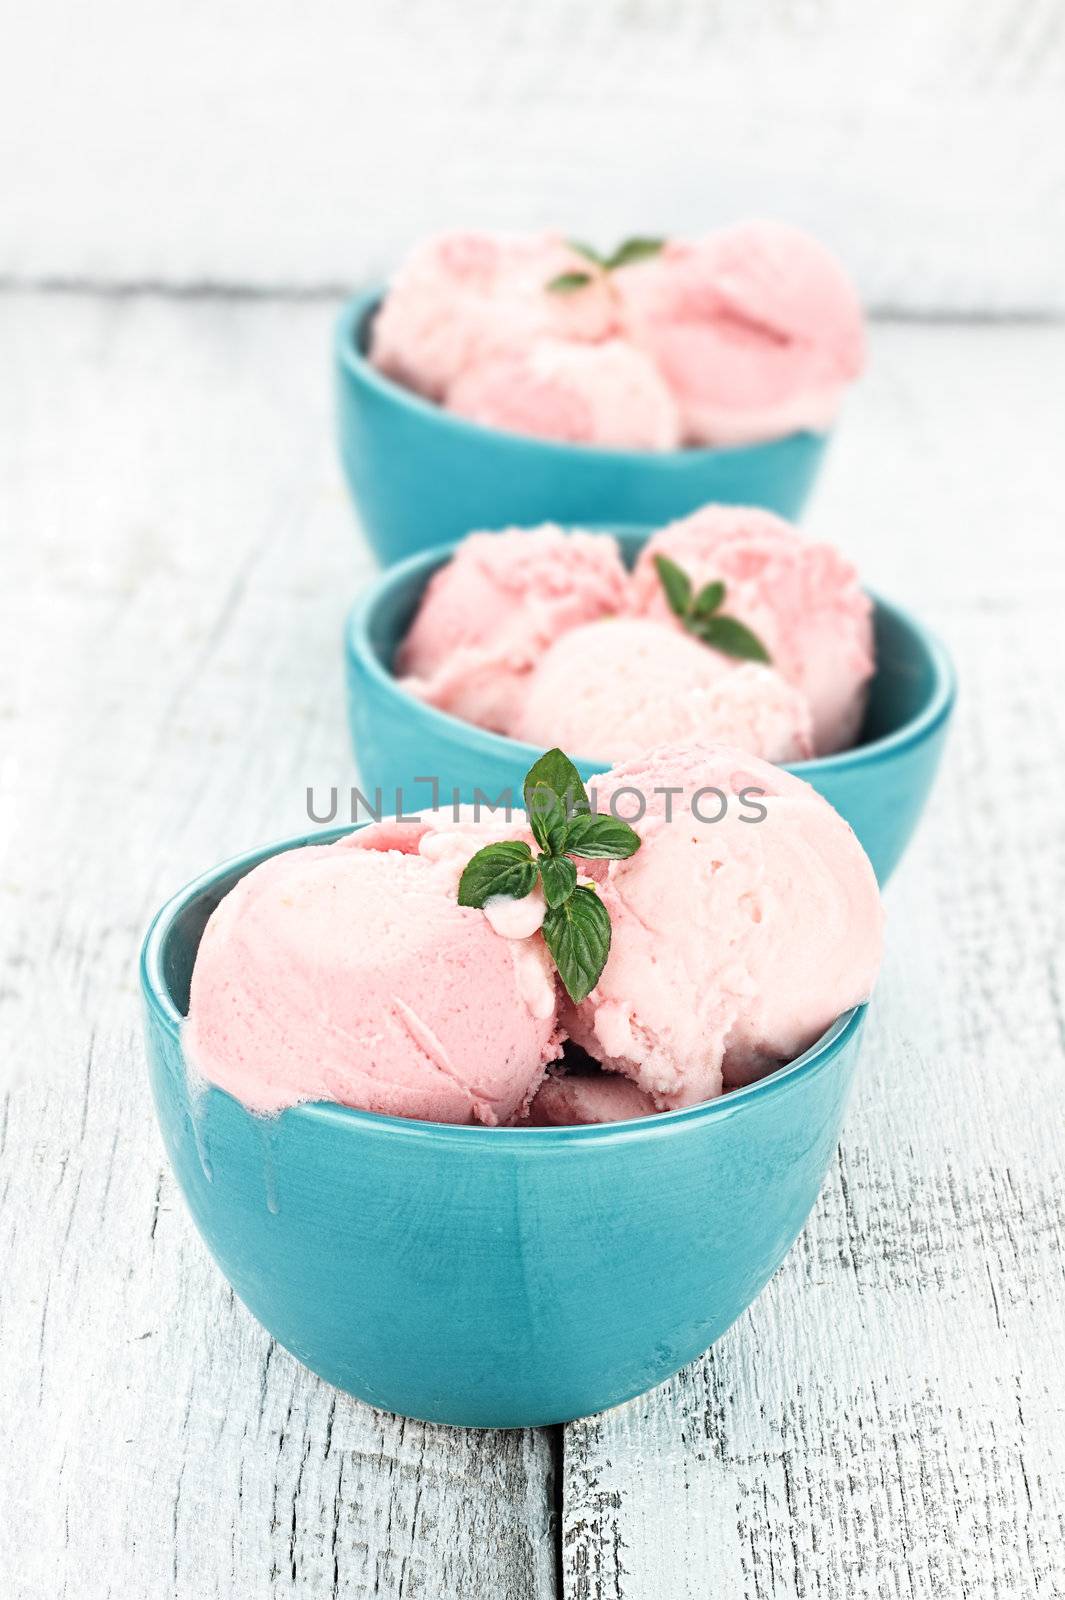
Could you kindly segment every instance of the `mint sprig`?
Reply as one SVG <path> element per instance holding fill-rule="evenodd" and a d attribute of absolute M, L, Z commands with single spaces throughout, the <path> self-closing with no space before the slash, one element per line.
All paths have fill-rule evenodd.
<path fill-rule="evenodd" d="M 549 292 L 569 294 L 592 283 L 597 275 L 611 272 L 621 267 L 652 257 L 661 251 L 666 241 L 660 237 L 634 236 L 624 240 L 609 255 L 604 255 L 588 244 L 575 240 L 568 241 L 570 248 L 592 264 L 597 272 L 567 271 L 548 281 L 545 287 Z"/>
<path fill-rule="evenodd" d="M 633 236 L 621 242 L 604 264 L 608 271 L 643 260 L 648 259 L 660 253 L 666 243 L 665 239 L 660 237 Z"/>
<path fill-rule="evenodd" d="M 626 822 L 593 812 L 578 770 L 559 748 L 554 748 L 542 755 L 525 776 L 524 793 L 530 828 L 540 849 L 535 858 L 529 845 L 521 841 L 502 841 L 488 845 L 474 855 L 464 869 L 458 886 L 459 904 L 481 909 L 492 895 L 523 899 L 541 882 L 547 909 L 541 932 L 565 988 L 574 1004 L 584 1000 L 597 983 L 609 954 L 611 934 L 609 913 L 593 887 L 579 884 L 573 859 L 628 859 L 640 848 L 640 838 Z"/>
<path fill-rule="evenodd" d="M 465 867 L 460 883 L 459 898 L 461 904 L 481 907 L 491 896 L 500 895 L 523 898 L 532 892 L 537 880 L 538 870 L 529 845 L 522 841 L 500 841 L 478 852 Z"/>
<path fill-rule="evenodd" d="M 566 855 L 548 855 L 541 856 L 538 863 L 541 882 L 548 909 L 558 909 L 572 894 L 577 885 L 577 869 L 572 859 Z"/>
<path fill-rule="evenodd" d="M 569 271 L 558 275 L 550 280 L 545 286 L 548 291 L 554 293 L 569 294 L 590 284 L 593 280 L 591 273 L 580 271 Z"/>
<path fill-rule="evenodd" d="M 690 578 L 679 565 L 666 556 L 659 554 L 654 557 L 656 570 L 670 608 L 686 629 L 702 642 L 733 658 L 770 664 L 771 657 L 760 639 L 743 623 L 731 616 L 721 613 L 720 608 L 726 596 L 726 585 L 719 580 L 713 580 L 695 594 Z"/>
<path fill-rule="evenodd" d="M 606 906 L 590 886 L 578 886 L 560 906 L 547 912 L 542 930 L 546 944 L 567 991 L 574 1003 L 579 1003 L 594 989 L 605 965 L 611 942 L 611 923 Z"/>

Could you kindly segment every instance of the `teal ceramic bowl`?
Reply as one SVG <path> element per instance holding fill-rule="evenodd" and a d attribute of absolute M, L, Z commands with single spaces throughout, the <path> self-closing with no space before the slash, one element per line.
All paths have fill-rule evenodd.
<path fill-rule="evenodd" d="M 558 1423 L 613 1406 L 659 1383 L 708 1347 L 747 1308 L 783 1259 L 813 1205 L 835 1149 L 865 1008 L 845 1014 L 803 1057 L 757 1084 L 698 1107 L 624 1124 L 576 1129 L 482 1129 L 407 1121 L 313 1103 L 265 1120 L 214 1087 L 190 1093 L 180 1034 L 198 942 L 212 909 L 243 874 L 272 854 L 308 841 L 293 840 L 228 863 L 186 887 L 160 911 L 146 937 L 141 962 L 149 1069 L 159 1124 L 173 1171 L 205 1244 L 242 1302 L 286 1349 L 325 1380 L 384 1410 L 447 1424 L 511 1427 Z"/>
<path fill-rule="evenodd" d="M 415 557 L 383 574 L 365 590 L 348 617 L 345 640 L 349 719 L 364 795 L 373 803 L 379 789 L 385 810 L 395 807 L 397 790 L 408 813 L 431 807 L 438 792 L 442 803 L 484 801 L 509 790 L 519 805 L 524 775 L 540 752 L 534 747 L 482 729 L 421 703 L 402 688 L 390 670 L 396 647 L 406 631 L 430 575 L 454 553 L 454 545 Z M 860 743 L 853 749 L 829 757 L 797 763 L 788 768 L 820 791 L 853 827 L 883 884 L 894 870 L 919 820 L 937 770 L 955 697 L 954 673 L 946 651 L 922 625 L 900 608 L 876 598 L 875 619 L 877 666 Z M 649 528 L 611 527 L 630 564 L 649 535 Z M 610 760 L 568 751 L 585 780 L 609 768 Z"/>
<path fill-rule="evenodd" d="M 470 531 L 544 522 L 623 521 L 661 525 L 712 501 L 761 505 L 794 520 L 800 514 L 828 443 L 825 435 L 801 433 L 751 447 L 660 452 L 609 450 L 549 441 L 484 427 L 453 415 L 379 374 L 366 359 L 367 331 L 380 297 L 376 292 L 353 299 L 343 308 L 335 332 L 335 364 L 338 440 L 343 469 L 371 547 L 383 566 L 458 538 Z"/>

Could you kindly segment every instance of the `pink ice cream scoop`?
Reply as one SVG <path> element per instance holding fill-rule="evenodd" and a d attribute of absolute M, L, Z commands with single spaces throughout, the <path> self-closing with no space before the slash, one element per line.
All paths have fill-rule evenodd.
<path fill-rule="evenodd" d="M 529 1126 L 592 1125 L 625 1121 L 654 1114 L 657 1109 L 652 1099 L 627 1078 L 617 1073 L 572 1074 L 550 1071 L 544 1078 L 530 1106 L 526 1120 Z"/>
<path fill-rule="evenodd" d="M 515 738 L 546 748 L 558 745 L 587 759 L 624 760 L 663 741 L 714 740 L 738 746 L 773 762 L 806 759 L 812 752 L 810 711 L 804 694 L 770 667 L 750 663 L 738 664 L 663 621 L 624 617 L 589 623 L 566 632 L 549 648 L 533 671 L 508 729 Z"/>
<path fill-rule="evenodd" d="M 625 332 L 653 358 L 678 401 L 684 442 L 697 445 L 738 445 L 806 429 L 823 430 L 834 420 L 847 385 L 859 375 L 864 363 L 864 332 L 860 304 L 851 282 L 830 252 L 805 232 L 781 223 L 751 221 L 721 229 L 696 242 L 672 241 L 653 258 L 621 269 L 611 276 L 623 302 Z"/>
<path fill-rule="evenodd" d="M 581 1006 L 564 1008 L 563 1025 L 574 1041 L 609 1069 L 626 1075 L 662 1109 L 692 1105 L 752 1080 L 802 1052 L 844 1011 L 869 997 L 881 956 L 882 916 L 875 875 L 852 830 L 821 796 L 793 775 L 724 746 L 666 746 L 589 782 L 599 811 L 614 805 L 642 837 L 641 849 L 626 861 L 611 861 L 598 873 L 598 889 L 611 918 L 612 943 L 599 983 Z"/>
<path fill-rule="evenodd" d="M 763 643 L 777 672 L 806 696 L 812 718 L 813 754 L 826 755 L 853 745 L 859 733 L 874 665 L 872 604 L 859 586 L 857 570 L 830 545 L 806 541 L 795 527 L 771 513 L 754 508 L 711 505 L 655 533 L 640 554 L 631 579 L 631 603 L 636 613 L 681 627 L 670 611 L 655 563 L 656 555 L 666 555 L 688 575 L 696 592 L 715 579 L 726 584 L 722 610 L 746 624 Z"/>
<path fill-rule="evenodd" d="M 589 263 L 558 234 L 453 233 L 438 235 L 418 244 L 400 265 L 371 329 L 370 359 L 378 369 L 430 399 L 442 401 L 449 387 L 472 367 L 496 356 L 527 351 L 535 340 L 546 338 L 593 342 L 609 338 L 619 327 L 618 299 L 604 275 L 589 275 L 591 281 L 577 293 L 554 293 L 548 286 L 560 276 L 586 270 Z"/>
<path fill-rule="evenodd" d="M 467 369 L 447 389 L 446 408 L 485 426 L 562 441 L 614 448 L 669 450 L 679 444 L 679 414 L 670 389 L 649 357 L 624 340 L 613 338 L 597 345 L 544 338 L 525 351 L 496 355 Z"/>
<path fill-rule="evenodd" d="M 460 863 L 496 834 L 488 830 L 454 828 L 446 841 L 430 829 L 357 834 L 334 845 L 300 848 L 271 858 L 243 878 L 218 906 L 204 932 L 194 968 L 184 1042 L 191 1070 L 259 1112 L 271 1113 L 305 1100 L 329 1100 L 371 1111 L 451 1123 L 509 1121 L 530 1101 L 547 1063 L 560 1054 L 555 976 L 540 935 L 501 937 L 486 914 L 457 904 Z"/>
<path fill-rule="evenodd" d="M 554 526 L 536 529 L 472 534 L 462 542 L 451 561 L 431 578 L 412 625 L 397 654 L 394 668 L 407 690 L 435 707 L 500 733 L 508 730 L 533 668 L 552 642 L 569 629 L 623 609 L 629 581 L 614 538 L 580 532 L 569 534 Z"/>

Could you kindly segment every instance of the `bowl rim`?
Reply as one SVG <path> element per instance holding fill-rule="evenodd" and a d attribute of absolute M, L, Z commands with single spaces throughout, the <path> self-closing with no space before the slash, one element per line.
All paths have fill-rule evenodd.
<path fill-rule="evenodd" d="M 386 290 L 376 284 L 344 301 L 335 323 L 334 349 L 338 367 L 389 403 L 456 436 L 483 442 L 491 441 L 530 455 L 560 456 L 570 460 L 585 460 L 615 467 L 623 459 L 662 473 L 696 471 L 710 460 L 737 460 L 806 439 L 824 446 L 832 430 L 797 430 L 768 439 L 732 446 L 687 446 L 664 450 L 612 447 L 549 439 L 486 425 L 456 414 L 399 383 L 375 368 L 358 344 L 357 336 L 361 321 L 379 305 Z"/>
<path fill-rule="evenodd" d="M 351 607 L 344 624 L 345 652 L 393 701 L 403 704 L 424 725 L 442 724 L 451 738 L 461 738 L 473 751 L 524 760 L 527 768 L 542 753 L 541 748 L 486 729 L 417 699 L 379 659 L 371 642 L 371 626 L 378 607 L 391 597 L 393 590 L 425 570 L 422 591 L 435 570 L 453 557 L 462 539 L 421 551 L 390 566 L 366 584 Z M 864 590 L 876 609 L 894 618 L 917 640 L 931 668 L 933 681 L 926 703 L 919 712 L 889 734 L 834 754 L 782 765 L 783 769 L 811 783 L 815 777 L 848 771 L 891 757 L 930 737 L 952 712 L 957 690 L 955 670 L 949 652 L 936 635 L 907 610 L 870 589 Z M 648 524 L 605 524 L 581 523 L 581 530 L 615 534 L 644 534 L 648 539 L 655 530 Z M 570 759 L 605 770 L 610 760 L 578 754 Z"/>
<path fill-rule="evenodd" d="M 453 1144 L 530 1152 L 575 1143 L 629 1140 L 665 1136 L 731 1116 L 753 1103 L 777 1096 L 826 1068 L 861 1030 L 868 1007 L 868 1000 L 841 1014 L 807 1050 L 757 1081 L 700 1104 L 622 1122 L 542 1128 L 490 1127 L 397 1117 L 325 1101 L 301 1102 L 277 1114 L 325 1127 Z M 358 824 L 292 836 L 240 853 L 198 875 L 169 898 L 153 916 L 140 950 L 139 973 L 144 1002 L 152 1019 L 176 1045 L 187 1073 L 182 1037 L 184 1017 L 175 1002 L 164 973 L 163 953 L 177 917 L 192 903 L 236 872 L 242 876 L 272 856 L 307 845 L 328 845 L 368 824 Z M 277 1122 L 277 1116 L 266 1116 L 251 1109 L 217 1085 L 207 1085 L 208 1090 L 234 1102 L 244 1114 L 265 1122 Z"/>

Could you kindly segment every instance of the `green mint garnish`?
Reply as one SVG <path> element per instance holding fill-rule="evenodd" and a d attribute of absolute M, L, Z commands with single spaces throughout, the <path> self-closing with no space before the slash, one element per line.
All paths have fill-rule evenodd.
<path fill-rule="evenodd" d="M 571 239 L 566 242 L 572 250 L 581 255 L 601 269 L 607 267 L 607 259 L 591 245 L 575 239 Z"/>
<path fill-rule="evenodd" d="M 609 913 L 593 888 L 582 886 L 575 888 L 563 904 L 548 910 L 542 929 L 543 937 L 565 987 L 574 1003 L 579 1003 L 594 989 L 604 968 L 610 947 L 611 927 Z"/>
<path fill-rule="evenodd" d="M 593 247 L 579 240 L 568 240 L 570 248 L 590 262 L 599 274 L 612 272 L 618 268 L 652 257 L 660 252 L 666 241 L 662 238 L 634 236 L 625 240 L 609 255 L 604 256 Z M 595 281 L 596 274 L 579 271 L 567 271 L 550 280 L 545 286 L 549 292 L 569 294 Z"/>
<path fill-rule="evenodd" d="M 460 884 L 459 901 L 462 905 L 482 906 L 489 897 L 501 894 L 524 899 L 535 887 L 538 871 L 528 844 L 521 841 L 500 841 L 478 852 L 465 867 Z"/>
<path fill-rule="evenodd" d="M 575 766 L 557 747 L 542 755 L 525 776 L 524 793 L 530 828 L 541 852 L 534 857 L 529 845 L 520 841 L 503 841 L 487 845 L 469 860 L 459 880 L 458 903 L 479 909 L 495 894 L 522 899 L 541 882 L 547 909 L 541 932 L 567 992 L 575 1004 L 585 999 L 598 982 L 610 949 L 610 915 L 592 886 L 578 885 L 574 857 L 586 859 L 627 859 L 640 848 L 640 838 L 628 824 L 613 817 L 592 812 L 586 789 Z"/>
<path fill-rule="evenodd" d="M 770 655 L 753 631 L 737 619 L 721 613 L 719 609 L 726 596 L 726 585 L 718 580 L 709 583 L 693 597 L 693 587 L 689 576 L 670 558 L 660 554 L 654 557 L 657 572 L 669 606 L 687 630 L 702 642 L 733 658 L 770 664 Z"/>
<path fill-rule="evenodd" d="M 753 632 L 737 619 L 726 615 L 716 615 L 696 623 L 694 630 L 698 639 L 722 653 L 736 659 L 769 664 L 771 658 L 762 643 Z"/>
<path fill-rule="evenodd" d="M 725 596 L 725 584 L 720 581 L 714 581 L 706 585 L 696 597 L 691 609 L 693 617 L 698 620 L 705 619 L 718 610 Z"/>
<path fill-rule="evenodd" d="M 564 272 L 551 280 L 545 285 L 548 291 L 554 293 L 569 294 L 588 285 L 593 281 L 592 274 L 580 271 Z"/>
<path fill-rule="evenodd" d="M 566 851 L 585 859 L 625 859 L 632 855 L 639 846 L 639 839 L 630 825 L 611 816 L 591 812 L 572 817 L 566 832 L 564 847 Z"/>
<path fill-rule="evenodd" d="M 655 561 L 656 569 L 670 608 L 679 619 L 686 620 L 690 613 L 692 597 L 692 587 L 688 575 L 668 557 L 656 554 Z"/>
<path fill-rule="evenodd" d="M 615 250 L 613 254 L 605 263 L 606 269 L 610 270 L 655 256 L 662 250 L 666 241 L 662 238 L 634 236 L 624 240 Z"/>
<path fill-rule="evenodd" d="M 572 894 L 577 885 L 577 869 L 571 858 L 565 855 L 545 855 L 539 862 L 540 875 L 546 902 L 549 908 L 554 909 L 562 905 Z"/>

